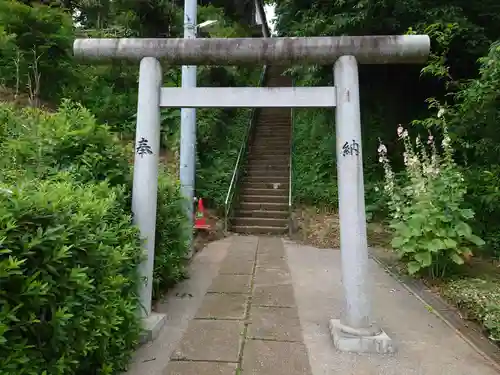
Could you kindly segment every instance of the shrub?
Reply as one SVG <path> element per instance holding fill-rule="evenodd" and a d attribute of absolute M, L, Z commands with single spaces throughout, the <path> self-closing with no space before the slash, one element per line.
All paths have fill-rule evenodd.
<path fill-rule="evenodd" d="M 157 218 L 155 245 L 155 252 L 154 275 L 153 298 L 158 299 L 164 291 L 186 277 L 186 256 L 189 249 L 187 233 L 188 235 L 187 219 L 183 209 L 183 200 L 180 194 L 178 181 L 174 181 L 170 175 L 163 169 L 161 169 L 159 175 Z"/>
<path fill-rule="evenodd" d="M 124 208 L 127 197 L 124 188 L 110 188 L 105 182 L 95 185 L 76 185 L 67 174 L 50 181 L 33 181 L 14 187 L 12 195 L 0 194 L 0 353 L 0 367 L 3 374 L 21 375 L 50 374 L 112 374 L 125 367 L 138 338 L 139 326 L 136 313 L 138 308 L 136 289 L 138 285 L 137 267 L 140 260 L 140 242 L 136 231 L 131 225 L 131 217 Z"/>
<path fill-rule="evenodd" d="M 335 150 L 335 136 L 333 127 L 330 120 L 328 111 L 294 110 L 293 137 L 293 155 L 292 166 L 293 170 L 292 179 L 293 198 L 295 202 L 330 207 L 335 207 L 338 202 Z"/>
<path fill-rule="evenodd" d="M 496 257 L 500 257 L 500 228 L 498 224 L 500 219 L 500 165 L 490 165 L 492 166 L 476 167 L 470 166 L 465 172 L 464 176 L 468 185 L 468 192 L 466 198 L 467 203 L 476 211 L 476 216 L 473 228 L 485 241 L 487 245 L 484 247 L 483 255 Z"/>
<path fill-rule="evenodd" d="M 132 179 L 131 166 L 132 152 L 111 133 L 108 127 L 98 124 L 92 114 L 80 105 L 65 100 L 56 113 L 49 113 L 36 109 L 17 109 L 5 104 L 0 106 L 0 119 L 6 124 L 4 131 L 10 135 L 0 145 L 1 165 L 0 176 L 7 188 L 15 184 L 21 178 L 50 178 L 64 170 L 75 182 L 85 183 L 107 181 L 108 185 L 123 187 L 127 190 L 127 196 L 131 194 Z M 160 173 L 158 199 L 155 275 L 154 297 L 158 298 L 165 289 L 185 277 L 184 260 L 187 251 L 185 219 L 178 187 L 164 170 Z M 123 201 L 123 210 L 131 210 L 130 198 Z"/>
<path fill-rule="evenodd" d="M 107 179 L 111 185 L 120 185 L 130 183 L 130 154 L 127 149 L 106 126 L 98 124 L 92 114 L 80 105 L 65 100 L 56 113 L 49 113 L 36 109 L 26 109 L 18 110 L 7 104 L 0 105 L 0 115 L 11 136 L 0 145 L 1 164 L 3 170 L 17 168 L 24 169 L 28 177 L 44 178 L 62 170 L 67 171 L 79 182 L 102 181 Z"/>
<path fill-rule="evenodd" d="M 406 264 L 410 275 L 429 268 L 431 277 L 443 276 L 449 264 L 461 264 L 472 255 L 471 245 L 481 246 L 485 242 L 472 233 L 472 229 L 467 222 L 474 217 L 474 211 L 463 207 L 466 188 L 462 174 L 453 160 L 453 151 L 443 119 L 443 155 L 439 154 L 432 135 L 429 133 L 428 148 L 417 135 L 415 148 L 407 132 L 400 125 L 398 135 L 404 144 L 405 150 L 404 154 L 405 178 L 397 181 L 387 158 L 387 149 L 382 143 L 379 148 L 380 160 L 385 170 L 385 181 L 384 190 L 389 199 L 390 226 L 393 230 L 392 246 Z"/>
<path fill-rule="evenodd" d="M 119 133 L 122 138 L 133 139 L 135 131 L 135 115 L 137 102 L 138 82 L 138 66 L 124 63 L 115 63 L 113 64 L 99 65 L 95 66 L 86 64 L 76 65 L 74 69 L 79 72 L 76 78 L 69 84 L 62 88 L 64 97 L 69 98 L 80 103 L 86 108 L 97 118 L 98 122 L 107 124 L 112 131 Z M 105 35 L 99 37 L 111 37 Z"/>
<path fill-rule="evenodd" d="M 460 145 L 459 154 L 468 168 L 465 174 L 469 189 L 466 200 L 476 211 L 476 218 L 474 228 L 486 242 L 485 251 L 488 255 L 498 257 L 500 253 L 500 229 L 498 225 L 500 218 L 500 167 L 499 163 L 500 151 L 500 134 L 497 129 L 500 118 L 500 106 L 498 105 L 500 97 L 500 40 L 491 45 L 489 53 L 485 56 L 479 59 L 480 68 L 478 77 L 465 83 L 455 95 L 455 105 L 446 113 L 450 115 L 450 133 L 456 143 Z"/>
<path fill-rule="evenodd" d="M 500 288 L 498 280 L 468 279 L 464 279 L 454 280 L 446 284 L 443 289 L 444 296 L 451 300 L 456 305 L 466 311 L 468 315 L 467 317 L 480 323 L 487 331 L 491 340 L 500 342 Z"/>

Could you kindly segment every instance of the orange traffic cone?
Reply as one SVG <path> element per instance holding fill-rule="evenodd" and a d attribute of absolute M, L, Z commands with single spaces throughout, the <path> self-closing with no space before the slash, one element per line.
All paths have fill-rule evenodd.
<path fill-rule="evenodd" d="M 209 229 L 210 227 L 211 226 L 207 224 L 205 214 L 202 198 L 199 198 L 198 203 L 198 205 L 195 216 L 195 223 L 194 228 L 197 229 Z"/>

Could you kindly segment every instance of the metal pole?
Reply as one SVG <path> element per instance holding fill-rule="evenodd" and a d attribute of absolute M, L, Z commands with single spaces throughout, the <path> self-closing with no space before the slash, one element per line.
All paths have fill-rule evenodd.
<path fill-rule="evenodd" d="M 196 108 L 181 108 L 181 139 L 180 146 L 181 150 L 180 161 L 180 170 L 181 192 L 182 196 L 186 199 L 185 204 L 185 208 L 188 219 L 188 226 L 189 256 L 192 256 L 193 230 L 193 212 L 194 190 L 196 171 Z M 196 39 L 196 16 L 198 4 L 195 0 L 184 0 L 184 39 Z M 185 64 L 182 68 L 182 86 L 187 88 L 196 87 L 196 65 L 185 66 Z"/>
<path fill-rule="evenodd" d="M 339 198 L 340 236 L 342 267 L 342 281 L 344 290 L 345 306 L 345 313 L 341 320 L 348 333 L 359 334 L 363 336 L 376 334 L 381 331 L 371 325 L 371 304 L 368 287 L 368 256 L 365 209 L 362 154 L 360 111 L 358 67 L 355 57 L 351 56 L 341 56 L 334 65 L 334 81 L 337 91 L 336 125 L 338 186 Z"/>
<path fill-rule="evenodd" d="M 193 218 L 194 216 L 193 211 L 196 165 L 196 108 L 181 108 L 180 173 L 181 194 L 186 200 L 186 214 L 188 218 L 188 224 L 189 258 L 192 254 Z M 197 10 L 197 0 L 185 0 L 184 17 L 184 39 L 196 39 Z M 196 78 L 197 72 L 197 67 L 192 65 L 190 66 L 182 66 L 182 88 L 192 88 L 197 86 Z"/>
<path fill-rule="evenodd" d="M 146 57 L 141 60 L 140 66 L 135 152 L 132 198 L 132 209 L 134 222 L 139 228 L 141 237 L 144 241 L 144 254 L 146 258 L 141 264 L 139 269 L 140 275 L 144 282 L 139 291 L 140 301 L 143 308 L 142 313 L 143 318 L 148 317 L 151 313 L 152 288 L 154 259 L 157 200 L 159 151 L 160 147 L 160 95 L 162 80 L 162 70 L 159 61 L 152 57 Z"/>

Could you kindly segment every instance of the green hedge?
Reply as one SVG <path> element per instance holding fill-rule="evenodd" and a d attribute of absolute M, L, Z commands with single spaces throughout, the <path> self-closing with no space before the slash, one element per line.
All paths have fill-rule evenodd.
<path fill-rule="evenodd" d="M 187 226 L 188 223 L 183 209 L 183 199 L 181 196 L 178 181 L 170 177 L 165 168 L 160 170 L 159 176 L 157 218 L 155 245 L 154 281 L 153 294 L 153 298 L 158 299 L 165 290 L 180 281 L 186 278 L 186 257 L 188 249 Z"/>
<path fill-rule="evenodd" d="M 0 367 L 2 374 L 68 374 L 108 374 L 124 367 L 137 340 L 139 327 L 136 315 L 138 303 L 135 291 L 138 285 L 137 268 L 139 262 L 140 244 L 136 231 L 131 225 L 131 217 L 124 208 L 126 197 L 124 189 L 111 188 L 104 182 L 100 184 L 77 185 L 67 177 L 57 181 L 31 181 L 14 190 L 12 195 L 0 193 L 0 354 Z"/>
<path fill-rule="evenodd" d="M 105 126 L 98 124 L 90 112 L 79 105 L 66 101 L 55 114 L 31 109 L 20 109 L 0 103 L 0 188 L 12 190 L 12 194 L 0 192 L 0 374 L 23 374 L 115 374 L 126 366 L 137 342 L 139 330 L 137 291 L 138 281 L 137 268 L 141 254 L 139 236 L 131 221 L 132 149 L 118 140 Z M 164 290 L 185 277 L 186 231 L 178 183 L 163 169 L 160 174 L 158 202 L 156 248 L 154 278 L 154 297 L 159 298 Z"/>
<path fill-rule="evenodd" d="M 101 181 L 106 180 L 113 186 L 131 183 L 131 151 L 123 144 L 117 138 L 108 127 L 98 124 L 92 114 L 80 105 L 64 100 L 58 111 L 54 113 L 49 113 L 36 109 L 19 109 L 7 104 L 0 104 L 0 120 L 5 128 L 1 133 L 7 133 L 8 137 L 0 142 L 0 178 L 5 181 L 9 179 L 2 173 L 15 169 L 22 172 L 27 178 L 47 178 L 60 171 L 68 171 L 73 178 L 79 182 Z"/>

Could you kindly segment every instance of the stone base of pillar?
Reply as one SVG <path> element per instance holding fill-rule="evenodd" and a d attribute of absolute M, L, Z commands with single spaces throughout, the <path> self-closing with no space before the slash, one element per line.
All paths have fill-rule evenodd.
<path fill-rule="evenodd" d="M 352 333 L 346 333 L 339 319 L 331 319 L 329 325 L 330 333 L 335 347 L 340 351 L 346 352 L 367 353 L 388 354 L 396 352 L 396 348 L 392 340 L 385 332 L 381 330 L 375 335 L 356 335 Z"/>
<path fill-rule="evenodd" d="M 166 315 L 158 313 L 152 313 L 147 317 L 142 319 L 142 330 L 140 335 L 139 340 L 140 345 L 142 345 L 155 340 L 159 335 L 161 330 L 166 322 Z"/>

